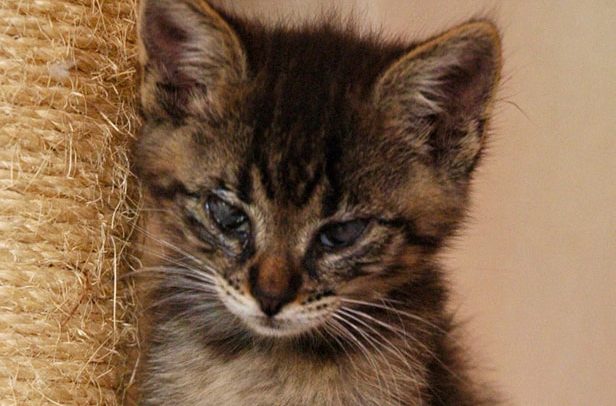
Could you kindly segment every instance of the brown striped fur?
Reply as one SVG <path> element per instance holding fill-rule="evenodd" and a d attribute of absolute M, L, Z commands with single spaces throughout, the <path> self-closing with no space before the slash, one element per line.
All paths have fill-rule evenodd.
<path fill-rule="evenodd" d="M 454 335 L 452 319 L 446 309 L 447 289 L 435 257 L 463 220 L 471 177 L 483 150 L 492 97 L 500 76 L 499 33 L 489 21 L 470 21 L 420 44 L 386 41 L 375 35 L 359 35 L 350 25 L 321 23 L 297 27 L 267 27 L 218 11 L 202 0 L 143 0 L 140 13 L 142 131 L 134 152 L 134 166 L 145 187 L 147 198 L 143 279 L 148 281 L 145 357 L 139 371 L 140 405 L 472 405 L 493 403 L 488 390 L 479 387 L 470 376 Z M 250 233 L 242 236 L 224 231 L 213 220 L 212 198 L 224 200 L 246 215 Z M 354 220 L 363 228 L 351 245 L 330 249 L 322 237 L 329 229 Z"/>

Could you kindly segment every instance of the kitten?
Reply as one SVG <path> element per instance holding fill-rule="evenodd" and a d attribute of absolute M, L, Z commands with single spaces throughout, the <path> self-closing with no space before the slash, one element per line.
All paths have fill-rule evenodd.
<path fill-rule="evenodd" d="M 471 176 L 481 156 L 492 97 L 501 72 L 499 33 L 489 21 L 471 21 L 420 44 L 384 40 L 326 23 L 300 27 L 266 27 L 216 10 L 202 0 L 143 0 L 140 12 L 141 104 L 144 125 L 135 149 L 134 166 L 147 192 L 146 243 L 143 274 L 149 279 L 144 357 L 139 373 L 141 405 L 465 405 L 492 404 L 487 390 L 472 382 L 457 345 L 450 315 L 446 309 L 447 291 L 436 256 L 463 219 Z"/>

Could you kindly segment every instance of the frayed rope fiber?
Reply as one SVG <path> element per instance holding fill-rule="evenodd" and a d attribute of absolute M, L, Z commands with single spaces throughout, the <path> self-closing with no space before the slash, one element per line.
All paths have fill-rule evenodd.
<path fill-rule="evenodd" d="M 0 405 L 113 405 L 121 403 L 122 390 L 131 374 L 125 374 L 127 350 L 136 345 L 136 328 L 133 322 L 131 289 L 122 285 L 118 278 L 128 266 L 128 241 L 136 220 L 136 206 L 126 150 L 137 123 L 134 106 L 135 94 L 135 0 L 0 0 Z"/>

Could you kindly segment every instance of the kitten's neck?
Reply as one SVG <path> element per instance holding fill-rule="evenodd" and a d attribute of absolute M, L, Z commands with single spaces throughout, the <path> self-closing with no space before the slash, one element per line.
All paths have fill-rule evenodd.
<path fill-rule="evenodd" d="M 145 390 L 157 390 L 159 377 L 172 375 L 179 389 L 177 393 L 160 393 L 169 400 L 160 404 L 178 403 L 193 405 L 208 404 L 203 399 L 220 399 L 221 405 L 264 405 L 281 404 L 281 399 L 289 399 L 285 404 L 304 405 L 388 405 L 392 404 L 413 405 L 445 404 L 468 405 L 487 404 L 477 398 L 467 382 L 471 382 L 454 346 L 449 325 L 445 323 L 438 325 L 431 320 L 421 329 L 417 328 L 418 322 L 401 324 L 402 316 L 395 325 L 392 318 L 371 330 L 364 326 L 362 332 L 355 331 L 354 337 L 330 336 L 325 340 L 316 337 L 281 341 L 248 340 L 231 342 L 213 341 L 205 344 L 189 332 L 186 327 L 167 325 L 165 334 L 175 330 L 174 337 L 165 336 L 165 341 L 156 344 L 148 363 L 158 371 L 145 386 Z"/>

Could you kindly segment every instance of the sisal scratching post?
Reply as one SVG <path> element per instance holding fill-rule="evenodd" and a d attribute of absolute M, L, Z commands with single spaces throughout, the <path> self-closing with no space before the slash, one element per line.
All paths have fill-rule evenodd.
<path fill-rule="evenodd" d="M 0 0 L 0 405 L 18 405 L 59 404 L 64 405 L 119 404 L 118 389 L 122 384 L 123 350 L 135 340 L 135 328 L 130 323 L 130 296 L 116 279 L 126 266 L 127 244 L 135 218 L 134 201 L 131 197 L 127 155 L 127 145 L 136 124 L 134 110 L 134 0 Z"/>

